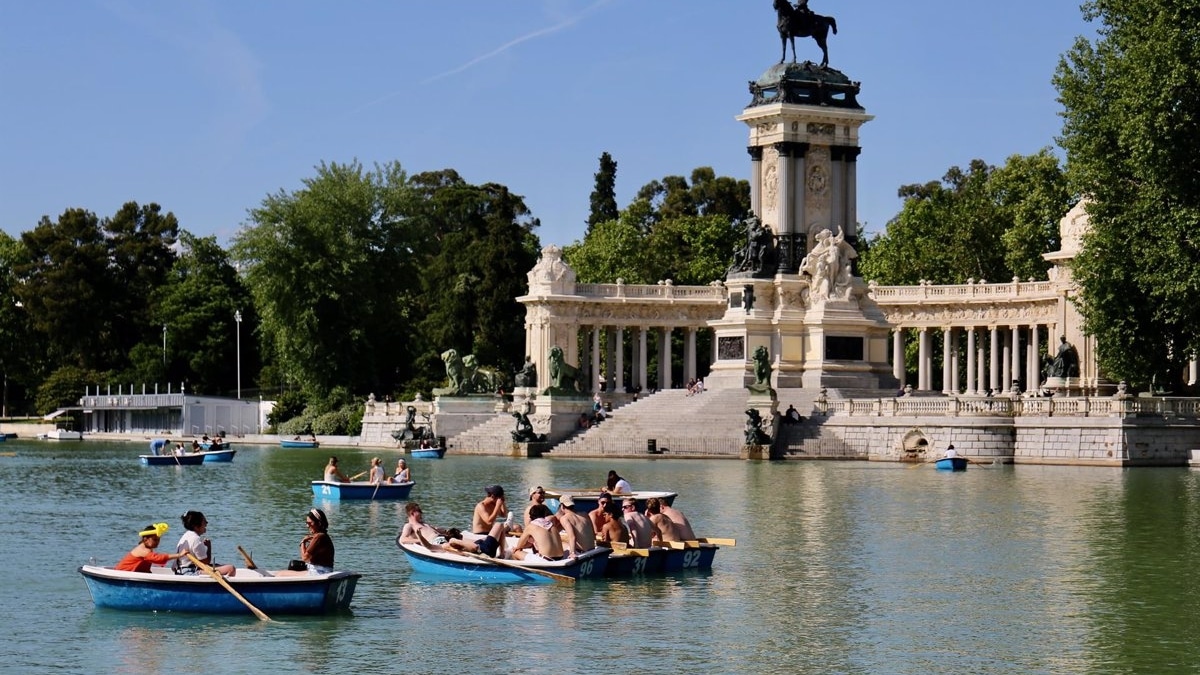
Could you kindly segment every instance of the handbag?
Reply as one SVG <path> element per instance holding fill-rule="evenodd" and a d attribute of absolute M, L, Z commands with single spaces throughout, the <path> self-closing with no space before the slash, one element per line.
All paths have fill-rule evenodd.
<path fill-rule="evenodd" d="M 302 560 L 297 559 L 293 559 L 289 561 L 287 568 L 290 571 L 307 571 L 307 567 L 306 563 Z"/>

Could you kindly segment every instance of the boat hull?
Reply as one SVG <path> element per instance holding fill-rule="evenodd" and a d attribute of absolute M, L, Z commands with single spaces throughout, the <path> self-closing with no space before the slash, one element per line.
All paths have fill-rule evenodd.
<path fill-rule="evenodd" d="M 311 481 L 313 496 L 334 500 L 399 500 L 408 498 L 410 492 L 415 482 L 373 484 L 368 482 L 358 482 L 344 483 L 329 481 Z"/>
<path fill-rule="evenodd" d="M 678 573 L 690 570 L 711 570 L 718 546 L 711 544 L 693 544 L 688 545 L 676 544 L 680 548 L 662 547 L 653 547 L 646 549 L 632 549 L 616 550 L 610 559 L 606 576 L 613 577 Z"/>
<path fill-rule="evenodd" d="M 941 471 L 966 471 L 968 463 L 967 458 L 961 457 L 951 457 L 949 458 L 942 458 L 935 461 L 935 469 Z"/>
<path fill-rule="evenodd" d="M 554 579 L 533 572 L 449 553 L 433 552 L 418 544 L 402 544 L 397 537 L 397 544 L 407 557 L 415 572 L 425 575 L 468 581 L 491 583 L 554 583 Z M 547 562 L 508 561 L 519 565 L 579 579 L 596 579 L 604 577 L 612 550 L 598 547 L 571 560 Z"/>
<path fill-rule="evenodd" d="M 227 449 L 221 450 L 213 450 L 195 453 L 203 457 L 203 463 L 224 463 L 231 462 L 237 450 Z"/>
<path fill-rule="evenodd" d="M 438 448 L 418 448 L 410 451 L 412 459 L 442 459 L 447 449 L 440 447 Z"/>
<path fill-rule="evenodd" d="M 204 463 L 204 457 L 198 453 L 178 455 L 171 454 L 165 455 L 139 455 L 139 460 L 143 465 L 154 466 L 177 466 L 198 465 Z"/>
<path fill-rule="evenodd" d="M 135 611 L 168 611 L 210 614 L 251 614 L 250 610 L 215 580 L 207 576 L 180 576 L 162 568 L 150 573 L 124 572 L 105 567 L 83 566 L 78 569 L 84 577 L 94 603 L 98 607 Z M 237 576 L 225 579 L 253 605 L 266 614 L 326 614 L 349 609 L 360 574 L 342 571 L 321 575 L 285 577 L 263 577 L 250 570 L 239 569 Z"/>
<path fill-rule="evenodd" d="M 280 440 L 280 448 L 315 448 L 319 447 L 319 441 L 288 440 Z"/>
<path fill-rule="evenodd" d="M 598 508 L 599 492 L 589 492 L 585 491 L 577 492 L 566 490 L 559 492 L 546 490 L 547 501 L 553 510 L 558 511 L 558 500 L 562 495 L 570 494 L 574 500 L 576 513 L 582 513 L 589 512 Z M 645 501 L 650 498 L 658 498 L 665 501 L 668 505 L 672 505 L 678 493 L 662 491 L 643 491 L 627 494 L 615 494 L 611 497 L 618 502 L 629 496 L 633 496 L 637 503 L 637 509 L 640 513 L 645 511 Z"/>
<path fill-rule="evenodd" d="M 206 442 L 200 441 L 199 446 L 206 451 L 217 451 L 230 449 L 231 445 L 227 440 L 218 444 L 211 442 Z"/>

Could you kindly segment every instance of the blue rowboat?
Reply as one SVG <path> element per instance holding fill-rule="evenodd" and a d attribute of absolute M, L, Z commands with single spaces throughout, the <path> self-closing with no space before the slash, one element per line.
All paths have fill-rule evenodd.
<path fill-rule="evenodd" d="M 689 542 L 669 542 L 669 550 L 664 561 L 663 573 L 674 573 L 689 570 L 711 570 L 715 554 L 719 547 L 713 544 Z"/>
<path fill-rule="evenodd" d="M 410 451 L 412 459 L 438 459 L 443 458 L 447 448 L 441 447 L 435 448 L 415 448 Z"/>
<path fill-rule="evenodd" d="M 945 457 L 935 461 L 935 469 L 941 471 L 966 471 L 968 463 L 967 458 L 961 457 Z"/>
<path fill-rule="evenodd" d="M 613 578 L 658 574 L 663 572 L 669 550 L 661 547 L 652 547 L 647 549 L 637 549 L 629 548 L 617 550 L 610 556 L 605 575 Z"/>
<path fill-rule="evenodd" d="M 161 455 L 139 455 L 139 460 L 143 465 L 154 466 L 178 466 L 199 465 L 204 462 L 204 457 L 199 453 L 188 453 L 190 454 L 178 455 L 171 454 Z"/>
<path fill-rule="evenodd" d="M 224 441 L 218 444 L 211 441 L 199 441 L 199 447 L 206 451 L 215 450 L 228 450 L 231 446 L 230 442 Z"/>
<path fill-rule="evenodd" d="M 280 439 L 280 448 L 315 448 L 319 447 L 319 442 L 315 440 L 310 440 Z"/>
<path fill-rule="evenodd" d="M 232 449 L 224 449 L 222 450 L 210 450 L 197 453 L 192 453 L 202 457 L 204 463 L 228 462 L 232 462 L 234 456 L 237 451 Z"/>
<path fill-rule="evenodd" d="M 564 494 L 570 494 L 575 502 L 575 510 L 579 513 L 585 513 L 597 509 L 600 492 L 582 490 L 577 492 L 569 489 L 564 489 L 560 491 L 546 490 L 547 504 L 553 511 L 557 511 L 559 500 Z M 610 495 L 614 502 L 619 504 L 624 498 L 633 497 L 637 503 L 637 510 L 644 513 L 646 500 L 650 498 L 658 498 L 665 501 L 668 505 L 672 505 L 678 493 L 662 491 L 636 491 L 632 493 Z"/>
<path fill-rule="evenodd" d="M 333 481 L 315 480 L 311 483 L 314 496 L 332 500 L 399 500 L 408 498 L 410 492 L 415 482 L 411 481 L 399 483 L 386 483 L 376 484 L 368 482 L 352 482 L 346 483 Z"/>
<path fill-rule="evenodd" d="M 467 556 L 438 551 L 432 551 L 419 544 L 403 544 L 397 536 L 397 544 L 406 555 L 415 572 L 421 574 L 468 581 L 477 581 L 491 583 L 517 583 L 521 582 L 554 583 L 553 579 L 531 571 L 520 569 L 522 567 L 571 577 L 575 579 L 595 579 L 603 577 L 612 551 L 606 548 L 596 548 L 573 559 L 557 561 L 533 561 L 507 560 L 505 565 Z"/>
<path fill-rule="evenodd" d="M 80 568 L 95 606 L 124 610 L 151 611 L 171 611 L 210 614 L 250 614 L 249 609 L 210 576 L 175 575 L 169 568 L 157 567 L 150 573 L 120 571 L 107 567 L 85 565 Z M 225 578 L 227 582 L 251 603 L 266 614 L 325 614 L 349 609 L 360 574 L 342 571 L 322 575 L 300 576 L 263 576 L 256 570 L 238 569 L 237 576 Z"/>

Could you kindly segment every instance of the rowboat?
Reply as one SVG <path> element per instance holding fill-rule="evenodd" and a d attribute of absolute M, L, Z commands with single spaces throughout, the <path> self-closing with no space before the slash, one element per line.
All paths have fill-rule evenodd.
<path fill-rule="evenodd" d="M 944 457 L 935 461 L 935 469 L 941 471 L 965 471 L 968 465 L 968 461 L 965 457 Z"/>
<path fill-rule="evenodd" d="M 397 536 L 397 544 L 407 557 L 415 572 L 422 574 L 456 579 L 494 583 L 509 583 L 526 582 L 551 583 L 555 580 L 538 572 L 567 576 L 576 579 L 595 579 L 603 577 L 612 551 L 606 548 L 597 548 L 571 559 L 556 561 L 531 561 L 511 560 L 497 561 L 440 551 L 433 551 L 419 544 L 401 543 Z"/>
<path fill-rule="evenodd" d="M 226 448 L 226 449 L 204 451 L 197 453 L 192 453 L 202 457 L 204 463 L 227 462 L 231 462 L 236 452 L 236 450 Z M 225 445 L 228 446 L 227 442 Z"/>
<path fill-rule="evenodd" d="M 48 440 L 82 440 L 83 436 L 82 432 L 74 430 L 65 429 L 61 428 L 57 428 L 42 434 L 37 435 L 39 439 Z"/>
<path fill-rule="evenodd" d="M 181 455 L 170 454 L 160 455 L 139 455 L 139 460 L 143 465 L 154 466 L 174 466 L 197 465 L 204 463 L 205 459 L 201 453 L 190 453 Z"/>
<path fill-rule="evenodd" d="M 688 542 L 668 542 L 664 545 L 641 549 L 629 548 L 617 548 L 610 559 L 606 576 L 613 577 L 677 573 L 689 570 L 711 570 L 714 559 L 719 546 L 699 541 Z"/>
<path fill-rule="evenodd" d="M 211 614 L 250 614 L 249 609 L 210 576 L 177 575 L 166 567 L 156 567 L 149 573 L 119 571 L 109 567 L 86 565 L 80 567 L 95 606 L 124 610 L 151 611 L 172 611 Z M 238 568 L 236 576 L 224 578 L 227 583 L 265 614 L 324 614 L 347 610 L 350 605 L 360 574 L 342 571 L 321 575 L 295 576 L 268 576 L 257 570 Z"/>
<path fill-rule="evenodd" d="M 319 447 L 319 441 L 314 440 L 284 439 L 280 439 L 280 448 L 315 448 Z"/>
<path fill-rule="evenodd" d="M 436 447 L 434 448 L 415 448 L 410 451 L 411 455 L 414 459 L 439 459 L 443 457 L 446 451 L 446 447 Z"/>
<path fill-rule="evenodd" d="M 330 499 L 345 500 L 398 500 L 407 498 L 415 482 L 411 481 L 398 483 L 343 482 L 315 480 L 311 483 L 314 496 Z"/>
<path fill-rule="evenodd" d="M 563 495 L 570 494 L 575 502 L 576 512 L 583 512 L 595 510 L 598 506 L 598 500 L 601 493 L 597 491 L 562 489 L 546 489 L 547 503 L 552 510 L 557 511 L 558 501 Z M 613 501 L 620 503 L 624 498 L 632 497 L 636 500 L 638 512 L 644 512 L 646 499 L 657 498 L 664 501 L 671 506 L 679 493 L 663 491 L 643 491 L 630 493 L 610 494 Z"/>
<path fill-rule="evenodd" d="M 217 443 L 210 441 L 199 441 L 199 447 L 206 451 L 215 450 L 228 450 L 231 446 L 230 442 L 224 441 Z"/>

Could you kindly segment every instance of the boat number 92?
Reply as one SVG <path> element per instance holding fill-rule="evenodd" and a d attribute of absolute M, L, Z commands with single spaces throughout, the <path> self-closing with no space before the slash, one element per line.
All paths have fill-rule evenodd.
<path fill-rule="evenodd" d="M 698 567 L 701 551 L 699 550 L 691 550 L 685 552 L 683 558 L 683 567 L 686 568 Z"/>

